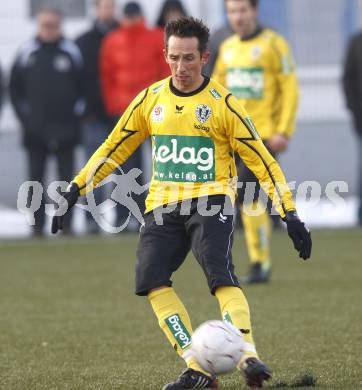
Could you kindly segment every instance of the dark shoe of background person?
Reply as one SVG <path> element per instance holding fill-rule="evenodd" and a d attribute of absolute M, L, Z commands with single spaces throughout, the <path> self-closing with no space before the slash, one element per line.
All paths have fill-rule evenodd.
<path fill-rule="evenodd" d="M 101 233 L 101 229 L 97 222 L 93 220 L 89 221 L 87 220 L 86 230 L 86 234 L 91 235 L 97 235 Z"/>
<path fill-rule="evenodd" d="M 42 238 L 44 237 L 44 233 L 42 228 L 40 229 L 35 226 L 32 229 L 31 238 L 34 239 Z"/>
<path fill-rule="evenodd" d="M 362 227 L 362 202 L 360 206 L 359 205 L 358 214 L 358 220 L 357 222 L 360 227 Z"/>
<path fill-rule="evenodd" d="M 270 280 L 271 270 L 271 265 L 269 264 L 262 265 L 264 264 L 260 262 L 256 262 L 251 264 L 248 275 L 245 277 L 241 279 L 241 282 L 246 284 L 265 283 L 269 281 Z"/>

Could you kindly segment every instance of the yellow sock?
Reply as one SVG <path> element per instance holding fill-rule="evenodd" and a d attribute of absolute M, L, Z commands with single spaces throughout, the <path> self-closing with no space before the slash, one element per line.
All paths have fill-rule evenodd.
<path fill-rule="evenodd" d="M 270 262 L 270 246 L 271 224 L 270 218 L 266 210 L 258 215 L 249 214 L 247 210 L 258 210 L 259 205 L 257 201 L 250 205 L 244 205 L 244 206 L 241 212 L 241 217 L 243 222 L 248 253 L 251 262 L 260 262 L 268 266 Z"/>
<path fill-rule="evenodd" d="M 246 351 L 243 357 L 244 360 L 249 357 L 254 357 L 258 358 L 252 334 L 249 305 L 243 292 L 239 287 L 225 286 L 216 289 L 215 295 L 218 299 L 222 316 L 224 320 L 231 323 L 240 330 L 246 343 Z"/>
<path fill-rule="evenodd" d="M 174 288 L 166 287 L 154 291 L 148 294 L 149 300 L 158 320 L 160 326 L 169 341 L 178 354 L 184 359 L 188 367 L 210 376 L 210 374 L 201 368 L 197 361 L 192 357 L 190 349 L 191 343 L 192 328 L 190 319 L 185 307 L 173 289 Z"/>

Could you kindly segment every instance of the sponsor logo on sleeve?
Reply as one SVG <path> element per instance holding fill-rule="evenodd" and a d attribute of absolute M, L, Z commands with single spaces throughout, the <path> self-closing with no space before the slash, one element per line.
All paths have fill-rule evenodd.
<path fill-rule="evenodd" d="M 210 93 L 216 100 L 220 100 L 222 98 L 221 94 L 215 89 L 213 88 L 209 91 Z"/>
<path fill-rule="evenodd" d="M 281 60 L 282 68 L 283 75 L 284 74 L 289 74 L 293 72 L 293 66 L 288 55 L 284 55 Z"/>
<path fill-rule="evenodd" d="M 251 118 L 250 117 L 246 117 L 245 120 L 247 121 L 248 125 L 249 128 L 253 135 L 255 139 L 261 139 L 261 138 Z"/>
<path fill-rule="evenodd" d="M 159 91 L 163 89 L 164 85 L 165 84 L 162 84 L 158 86 L 153 89 L 152 92 L 153 94 L 157 94 Z"/>

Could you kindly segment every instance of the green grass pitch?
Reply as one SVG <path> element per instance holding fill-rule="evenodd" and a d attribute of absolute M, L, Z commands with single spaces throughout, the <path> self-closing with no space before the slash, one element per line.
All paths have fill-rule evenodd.
<path fill-rule="evenodd" d="M 111 238 L 85 238 L 0 242 L 0 389 L 8 390 L 91 389 L 161 389 L 163 385 L 178 375 L 183 365 L 162 334 L 146 299 L 133 296 L 136 236 L 122 235 Z M 274 369 L 274 377 L 267 388 L 302 389 L 314 384 L 314 389 L 362 389 L 362 230 L 318 231 L 313 233 L 314 245 L 313 259 L 307 263 L 298 259 L 285 232 L 275 232 L 273 238 L 274 275 L 270 285 L 252 286 L 245 289 L 251 307 L 255 338 L 260 355 Z M 208 319 L 220 318 L 216 298 L 209 295 L 204 277 L 194 258 L 190 256 L 174 278 L 174 285 L 190 313 L 194 327 Z M 239 230 L 236 234 L 233 253 L 237 271 L 240 275 L 245 271 L 247 264 L 242 234 Z M 221 389 L 244 389 L 243 380 L 237 372 L 221 377 Z"/>

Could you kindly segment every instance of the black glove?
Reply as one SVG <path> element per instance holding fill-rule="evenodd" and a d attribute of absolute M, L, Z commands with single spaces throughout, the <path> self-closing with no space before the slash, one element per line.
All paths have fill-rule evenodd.
<path fill-rule="evenodd" d="M 294 247 L 299 253 L 299 257 L 305 260 L 309 259 L 311 255 L 312 245 L 311 235 L 310 232 L 305 225 L 299 218 L 296 211 L 288 211 L 285 218 L 283 218 L 287 225 L 288 234 L 292 241 L 293 241 Z"/>
<path fill-rule="evenodd" d="M 63 223 L 65 214 L 69 212 L 71 208 L 75 205 L 80 195 L 79 187 L 75 183 L 71 183 L 64 194 L 63 193 L 59 204 L 59 208 L 53 217 L 52 221 L 51 232 L 54 234 L 63 229 Z M 64 215 L 56 215 L 61 213 Z"/>

